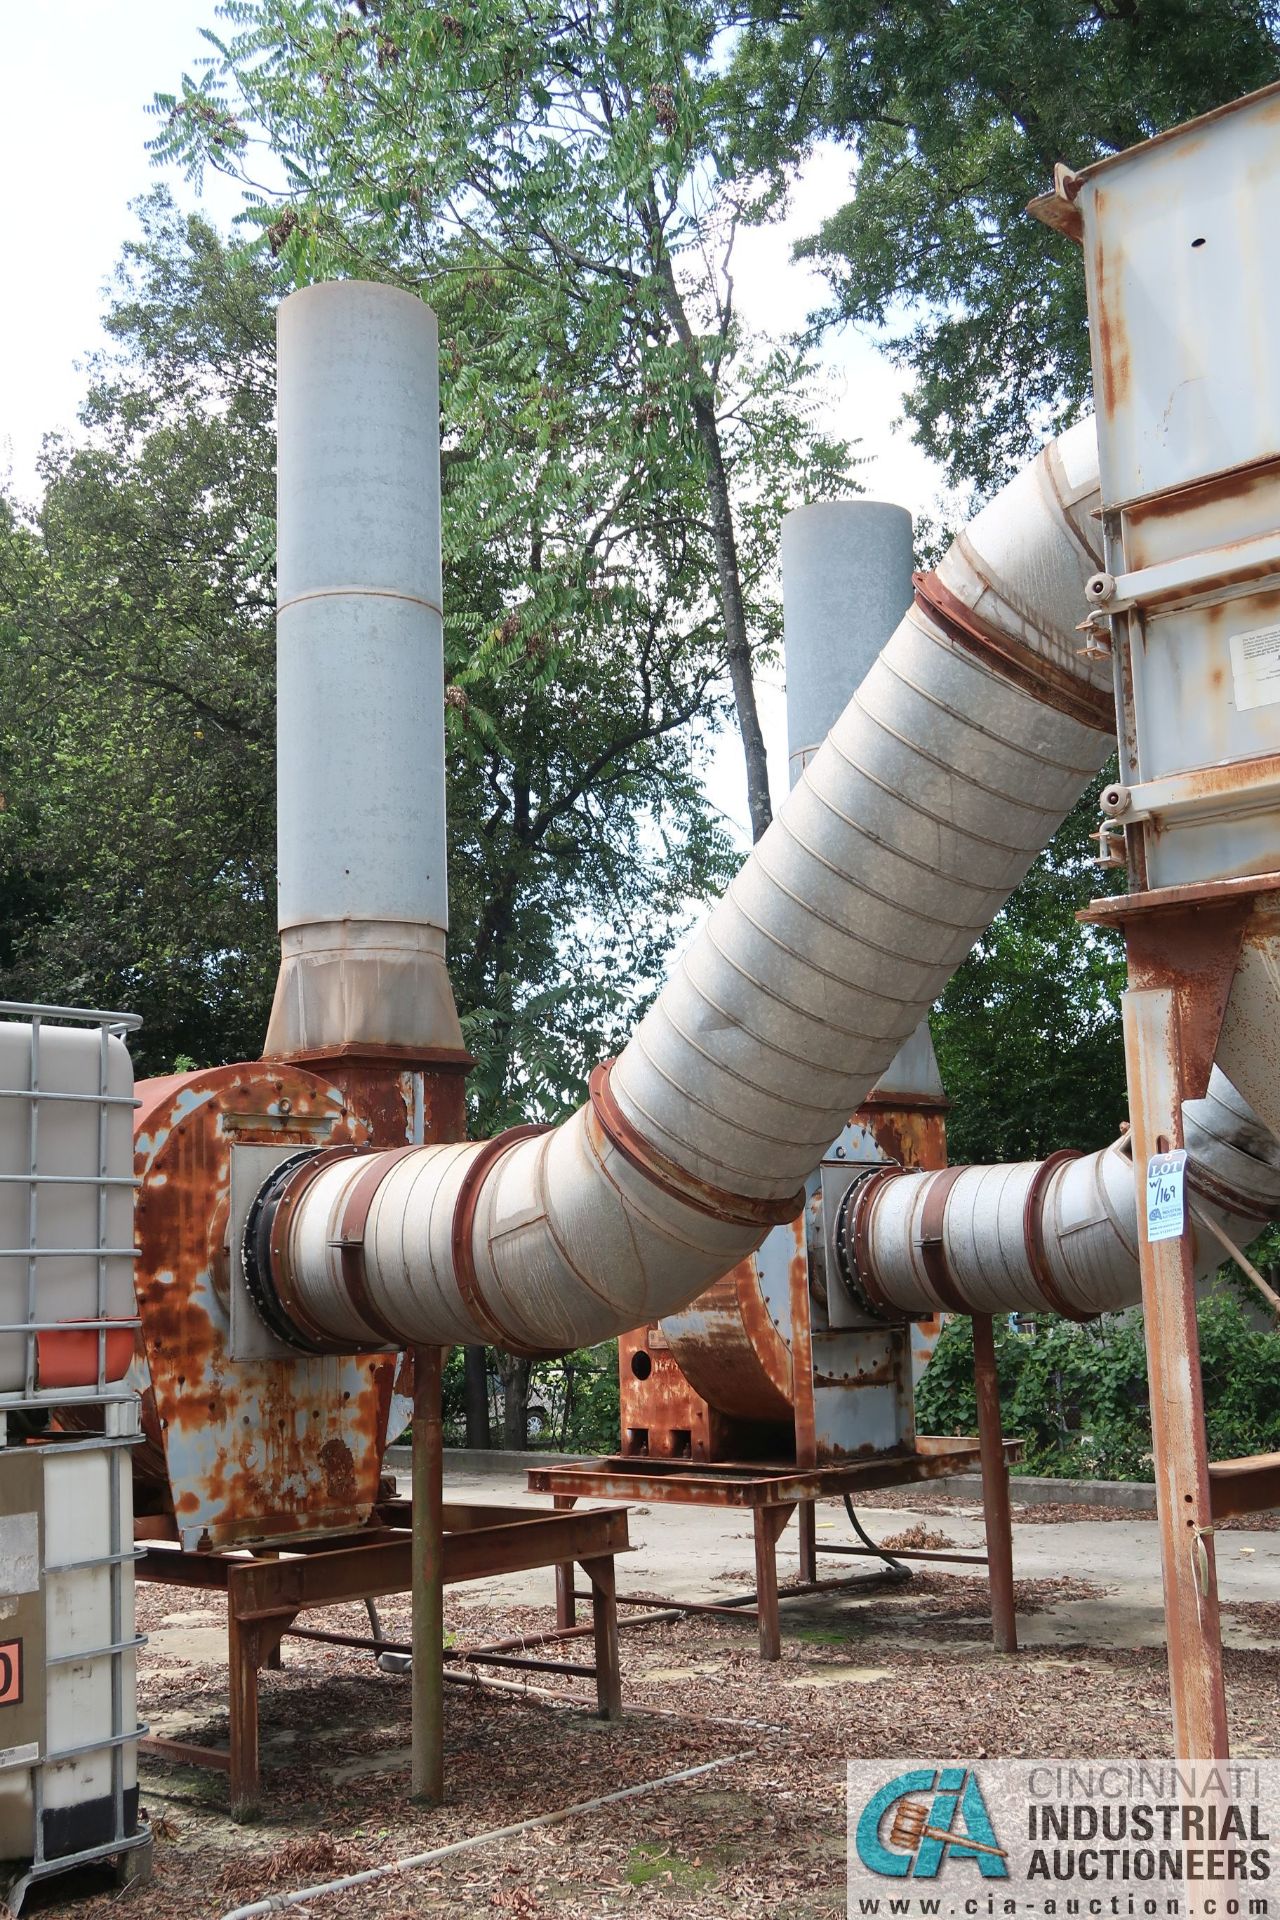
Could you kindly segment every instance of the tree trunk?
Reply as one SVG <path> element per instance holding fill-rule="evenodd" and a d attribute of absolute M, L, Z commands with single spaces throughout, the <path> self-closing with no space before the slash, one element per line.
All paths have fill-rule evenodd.
<path fill-rule="evenodd" d="M 466 1443 L 469 1448 L 488 1449 L 492 1444 L 490 1428 L 486 1349 L 481 1346 L 467 1346 L 464 1350 L 464 1404 Z"/>
<path fill-rule="evenodd" d="M 503 1389 L 503 1447 L 508 1450 L 524 1450 L 528 1443 L 527 1420 L 531 1361 L 498 1351 L 497 1362 Z"/>
<path fill-rule="evenodd" d="M 714 383 L 708 373 L 682 301 L 655 207 L 647 209 L 654 260 L 667 316 L 685 354 L 693 393 L 692 404 L 695 427 L 706 458 L 708 499 L 729 674 L 746 767 L 748 807 L 754 841 L 760 839 L 772 821 L 766 751 L 755 700 L 751 658 L 730 497 L 717 416 Z"/>
<path fill-rule="evenodd" d="M 730 498 L 714 405 L 700 396 L 694 402 L 695 421 L 707 461 L 709 502 L 726 645 L 726 657 L 746 766 L 748 805 L 753 841 L 760 839 L 772 821 L 766 750 L 755 699 L 750 645 L 747 631 Z"/>

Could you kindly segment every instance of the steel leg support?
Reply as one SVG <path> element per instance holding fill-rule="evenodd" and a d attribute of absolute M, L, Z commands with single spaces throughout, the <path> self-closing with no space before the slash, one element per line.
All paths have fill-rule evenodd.
<path fill-rule="evenodd" d="M 609 1558 L 580 1563 L 591 1584 L 595 1666 L 599 1717 L 613 1723 L 621 1719 L 622 1709 L 619 1639 L 616 1603 L 616 1581 L 614 1561 Z"/>
<path fill-rule="evenodd" d="M 555 1569 L 556 1595 L 556 1625 L 560 1629 L 573 1628 L 576 1624 L 574 1562 L 558 1563 Z M 554 1495 L 553 1506 L 558 1510 L 571 1510 L 576 1503 L 576 1496 L 566 1495 Z"/>
<path fill-rule="evenodd" d="M 1001 1653 L 1018 1652 L 1014 1597 L 1011 1517 L 1008 1467 L 1004 1451 L 992 1317 L 977 1314 L 973 1318 L 974 1367 L 984 1514 L 994 1647 Z"/>
<path fill-rule="evenodd" d="M 797 1516 L 799 1533 L 799 1567 L 801 1583 L 812 1583 L 817 1577 L 816 1520 L 816 1502 L 804 1501 L 799 1504 Z"/>
<path fill-rule="evenodd" d="M 1134 1164 L 1139 1206 L 1139 1250 L 1152 1418 L 1154 1471 L 1160 1529 L 1175 1759 L 1206 1760 L 1228 1758 L 1229 1746 L 1194 1282 L 1194 1253 L 1189 1212 L 1183 1237 L 1150 1243 L 1145 1236 L 1145 1173 L 1151 1155 L 1182 1146 L 1182 1040 L 1176 996 L 1171 986 L 1129 988 L 1123 1006 Z"/>
<path fill-rule="evenodd" d="M 229 1783 L 232 1813 L 239 1818 L 248 1817 L 258 1803 L 260 1788 L 259 1670 L 272 1665 L 272 1656 L 278 1652 L 281 1639 L 296 1616 L 292 1611 L 246 1619 L 239 1614 L 234 1576 L 228 1585 L 228 1628 L 230 1752 Z"/>
<path fill-rule="evenodd" d="M 256 1620 L 242 1621 L 229 1605 L 228 1631 L 229 1641 L 230 1800 L 233 1815 L 242 1818 L 251 1814 L 260 1792 L 258 1670 L 260 1662 L 259 1624 Z"/>
<path fill-rule="evenodd" d="M 779 1603 L 776 1550 L 778 1538 L 785 1527 L 793 1509 L 789 1506 L 759 1507 L 754 1512 L 755 1567 L 760 1659 L 777 1662 L 781 1656 Z"/>
<path fill-rule="evenodd" d="M 413 1798 L 431 1806 L 440 1804 L 444 1796 L 443 1553 L 443 1459 L 441 1417 L 442 1351 L 434 1346 L 415 1349 L 415 1384 L 412 1429 L 412 1604 L 411 1742 Z"/>

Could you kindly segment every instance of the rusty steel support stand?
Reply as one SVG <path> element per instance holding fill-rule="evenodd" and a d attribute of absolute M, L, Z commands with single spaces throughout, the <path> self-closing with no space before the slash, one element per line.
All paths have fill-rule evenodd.
<path fill-rule="evenodd" d="M 1189 1210 L 1182 1238 L 1148 1242 L 1145 1233 L 1146 1168 L 1151 1155 L 1181 1147 L 1184 1058 L 1177 995 L 1171 986 L 1132 987 L 1124 994 L 1123 1009 L 1133 1155 L 1139 1207 L 1139 1253 L 1153 1433 L 1153 1460 L 1160 1531 L 1175 1758 L 1185 1760 L 1226 1759 L 1229 1745 L 1195 1292 L 1194 1254 Z"/>
<path fill-rule="evenodd" d="M 576 1624 L 575 1589 L 575 1573 L 574 1562 L 558 1563 L 555 1569 L 556 1599 L 556 1624 L 559 1629 L 573 1628 Z M 571 1510 L 576 1503 L 576 1496 L 554 1495 L 553 1505 L 556 1510 Z"/>
<path fill-rule="evenodd" d="M 797 1514 L 799 1537 L 799 1570 L 801 1582 L 807 1584 L 817 1579 L 816 1502 L 803 1500 L 799 1505 Z"/>
<path fill-rule="evenodd" d="M 237 1587 L 228 1583 L 229 1732 L 229 1795 L 233 1817 L 247 1819 L 256 1809 L 260 1792 L 259 1670 L 274 1668 L 282 1636 L 296 1617 L 292 1611 L 246 1618 L 239 1614 Z"/>
<path fill-rule="evenodd" d="M 442 1349 L 420 1346 L 414 1353 L 415 1382 L 412 1425 L 412 1599 L 411 1745 L 413 1797 L 426 1805 L 440 1805 L 444 1796 L 443 1454 L 441 1416 Z"/>
<path fill-rule="evenodd" d="M 993 1644 L 998 1652 L 1012 1654 L 1018 1651 L 1013 1577 L 1012 1534 L 1008 1468 L 1003 1443 L 998 1378 L 992 1319 L 989 1315 L 973 1315 L 974 1370 L 983 1501 L 991 1605 Z"/>
<path fill-rule="evenodd" d="M 613 1558 L 581 1562 L 582 1568 L 591 1583 L 593 1634 L 598 1716 L 612 1723 L 622 1718 L 622 1698 L 615 1567 Z"/>
<path fill-rule="evenodd" d="M 781 1657 L 780 1624 L 776 1544 L 791 1515 L 792 1507 L 779 1505 L 772 1507 L 758 1506 L 754 1512 L 754 1536 L 757 1609 L 760 1659 L 777 1662 Z"/>
<path fill-rule="evenodd" d="M 258 1670 L 260 1659 L 259 1629 L 257 1621 L 241 1621 L 232 1606 L 228 1607 L 230 1775 L 229 1788 L 232 1817 L 245 1818 L 253 1809 L 259 1792 L 259 1747 Z"/>

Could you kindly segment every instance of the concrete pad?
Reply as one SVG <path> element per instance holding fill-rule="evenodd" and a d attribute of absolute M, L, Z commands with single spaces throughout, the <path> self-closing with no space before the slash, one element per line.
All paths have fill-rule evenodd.
<path fill-rule="evenodd" d="M 1136 1513 L 1131 1523 L 1079 1521 L 1013 1526 L 1015 1578 L 1043 1580 L 1065 1577 L 1087 1580 L 1101 1589 L 1096 1598 L 1074 1601 L 1019 1619 L 1020 1639 L 1030 1648 L 1100 1646 L 1163 1647 L 1165 1643 L 1158 1525 Z M 750 1515 L 740 1510 L 648 1502 L 630 1510 L 631 1552 L 617 1561 L 619 1591 L 691 1600 L 723 1597 L 726 1589 L 746 1591 L 752 1586 L 753 1530 Z M 1280 1532 L 1230 1532 L 1216 1540 L 1220 1595 L 1224 1602 L 1272 1601 L 1280 1584 Z M 480 1468 L 446 1473 L 446 1497 L 546 1510 L 548 1499 L 525 1491 L 525 1464 L 495 1453 Z M 859 1516 L 875 1539 L 896 1536 L 919 1522 L 960 1550 L 982 1550 L 982 1508 L 968 1505 L 944 1514 L 867 1508 Z M 555 1592 L 551 1569 L 539 1569 L 451 1589 L 452 1604 L 551 1606 Z M 860 1638 L 861 1598 L 831 1594 L 782 1603 L 783 1634 L 791 1621 L 837 1620 L 843 1637 Z M 853 1542 L 841 1503 L 832 1499 L 818 1504 L 817 1527 L 820 1578 L 870 1574 L 872 1562 L 821 1553 L 826 1541 Z M 798 1532 L 793 1519 L 778 1544 L 779 1577 L 783 1585 L 799 1576 Z M 1228 1616 L 1224 1617 L 1224 1642 L 1233 1647 L 1264 1647 L 1277 1644 Z M 982 1566 L 951 1566 L 947 1572 L 985 1582 Z M 954 1636 L 946 1644 L 972 1652 L 976 1641 Z M 896 1645 L 907 1636 L 877 1628 L 877 1636 Z M 910 1609 L 910 1588 L 905 1588 L 900 1603 Z"/>
<path fill-rule="evenodd" d="M 226 1666 L 228 1657 L 228 1638 L 226 1626 L 185 1626 L 166 1626 L 150 1632 L 147 1643 L 149 1655 L 179 1661 L 196 1666 Z"/>

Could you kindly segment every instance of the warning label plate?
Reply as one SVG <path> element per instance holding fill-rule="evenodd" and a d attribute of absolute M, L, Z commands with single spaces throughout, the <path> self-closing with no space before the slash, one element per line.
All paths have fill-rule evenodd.
<path fill-rule="evenodd" d="M 1230 635 L 1230 644 L 1236 710 L 1244 711 L 1280 701 L 1280 623 L 1244 633 Z"/>

